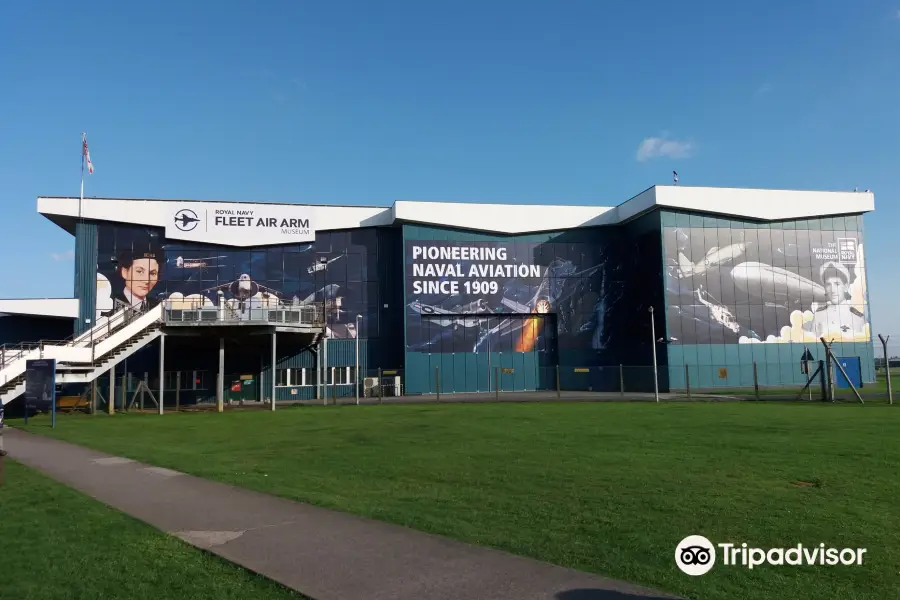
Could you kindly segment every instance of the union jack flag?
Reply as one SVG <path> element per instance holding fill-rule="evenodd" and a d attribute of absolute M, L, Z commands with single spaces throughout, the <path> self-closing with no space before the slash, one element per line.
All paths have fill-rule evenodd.
<path fill-rule="evenodd" d="M 86 162 L 89 174 L 93 174 L 94 170 L 93 163 L 92 163 L 86 138 L 86 134 L 83 133 L 83 161 Z"/>

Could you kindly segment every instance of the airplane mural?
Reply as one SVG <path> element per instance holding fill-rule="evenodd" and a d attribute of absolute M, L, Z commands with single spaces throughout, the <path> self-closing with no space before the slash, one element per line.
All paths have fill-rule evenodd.
<path fill-rule="evenodd" d="M 181 256 L 178 256 L 173 259 L 168 259 L 166 263 L 174 264 L 175 267 L 181 269 L 204 269 L 210 266 L 210 261 L 218 261 L 227 257 L 224 255 L 214 256 L 191 259 L 185 259 Z M 213 268 L 218 265 L 212 264 Z"/>
<path fill-rule="evenodd" d="M 543 332 L 537 321 L 541 315 L 559 312 L 564 305 L 569 310 L 569 300 L 580 299 L 584 294 L 584 285 L 602 268 L 602 264 L 580 270 L 573 261 L 557 258 L 543 269 L 541 278 L 536 286 L 523 286 L 518 279 L 508 279 L 499 294 L 489 297 L 473 297 L 469 295 L 448 296 L 431 304 L 416 299 L 408 305 L 411 312 L 420 315 L 429 328 L 434 326 L 452 332 L 471 328 L 478 332 L 471 350 L 475 353 L 494 344 L 498 338 L 518 334 L 514 346 L 524 351 L 535 346 L 537 339 Z M 584 323 L 578 322 L 577 333 L 588 331 L 590 326 L 602 325 L 602 319 L 596 316 L 598 302 L 594 301 L 584 311 L 587 317 Z M 428 348 L 448 337 L 440 332 L 426 340 L 411 344 L 417 348 Z"/>
<path fill-rule="evenodd" d="M 709 239 L 709 228 L 665 228 L 664 233 L 666 251 L 665 286 L 670 322 L 682 330 L 680 343 L 709 343 L 723 339 L 728 343 L 767 342 L 788 342 L 803 335 L 783 333 L 811 322 L 822 311 L 831 310 L 831 315 L 854 315 L 855 323 L 846 325 L 855 332 L 843 338 L 857 341 L 867 338 L 865 324 L 860 325 L 865 305 L 865 274 L 856 232 L 824 232 L 808 236 L 792 235 L 789 243 L 774 243 L 777 236 L 734 229 L 728 235 L 751 236 L 760 243 L 740 242 L 722 246 L 713 245 L 704 251 L 702 258 L 696 261 L 690 255 L 691 250 L 698 251 L 698 246 L 690 244 L 698 236 L 705 241 Z M 845 291 L 844 297 L 829 296 L 824 282 L 812 279 L 822 272 L 830 261 L 841 266 L 830 270 L 838 273 L 836 285 Z M 840 254 L 837 247 L 842 240 L 848 240 L 853 252 Z M 838 303 L 847 308 L 828 308 Z M 795 240 L 810 240 L 801 244 Z M 762 241 L 772 239 L 771 245 Z M 836 259 L 846 256 L 843 262 Z"/>

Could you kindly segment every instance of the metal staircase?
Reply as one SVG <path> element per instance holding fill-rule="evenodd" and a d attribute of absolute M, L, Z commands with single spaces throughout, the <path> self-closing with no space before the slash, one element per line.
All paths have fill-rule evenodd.
<path fill-rule="evenodd" d="M 0 347 L 0 401 L 4 405 L 23 394 L 25 390 L 26 361 L 33 359 L 56 359 L 57 383 L 89 383 L 160 336 L 162 305 L 140 313 L 129 307 L 123 308 L 110 316 L 101 318 L 91 330 L 60 342 L 44 341 Z"/>

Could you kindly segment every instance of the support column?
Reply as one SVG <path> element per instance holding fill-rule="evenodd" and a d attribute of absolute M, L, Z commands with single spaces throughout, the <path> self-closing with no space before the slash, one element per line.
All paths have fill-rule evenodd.
<path fill-rule="evenodd" d="M 107 411 L 109 415 L 113 415 L 115 412 L 115 376 L 116 378 L 115 369 L 114 363 L 109 370 L 109 390 L 107 398 Z"/>
<path fill-rule="evenodd" d="M 159 372 L 159 386 L 158 409 L 158 415 L 164 415 L 164 391 L 165 383 L 164 379 L 165 367 L 165 344 L 166 334 L 161 332 L 160 337 Z"/>
<path fill-rule="evenodd" d="M 127 410 L 127 396 L 129 380 L 127 364 L 127 358 L 123 360 L 123 380 L 121 394 L 121 402 L 122 410 L 125 411 Z"/>
<path fill-rule="evenodd" d="M 322 342 L 322 379 L 321 379 L 323 387 L 323 404 L 327 405 L 328 401 L 328 384 L 327 386 L 328 378 L 328 352 L 327 337 L 323 337 Z"/>
<path fill-rule="evenodd" d="M 225 342 L 224 337 L 220 337 L 219 344 L 219 364 L 217 380 L 217 389 L 216 393 L 217 403 L 217 412 L 224 412 L 224 405 L 225 383 L 224 379 L 225 361 Z"/>
<path fill-rule="evenodd" d="M 315 355 L 315 400 L 320 400 L 320 382 L 321 360 L 321 341 L 320 341 L 316 350 Z"/>
<path fill-rule="evenodd" d="M 271 356 L 272 374 L 271 383 L 272 381 L 271 390 L 272 395 L 271 398 L 271 410 L 274 411 L 276 407 L 276 386 L 277 380 L 276 376 L 277 358 L 277 333 L 273 330 L 271 338 Z"/>

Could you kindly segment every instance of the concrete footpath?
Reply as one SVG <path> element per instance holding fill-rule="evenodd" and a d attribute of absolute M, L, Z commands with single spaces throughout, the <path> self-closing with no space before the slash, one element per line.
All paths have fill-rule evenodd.
<path fill-rule="evenodd" d="M 245 490 L 90 450 L 79 446 L 9 428 L 3 434 L 10 457 L 138 519 L 317 600 L 460 600 L 658 600 L 672 596 L 613 580 L 439 537 L 405 528 Z"/>

